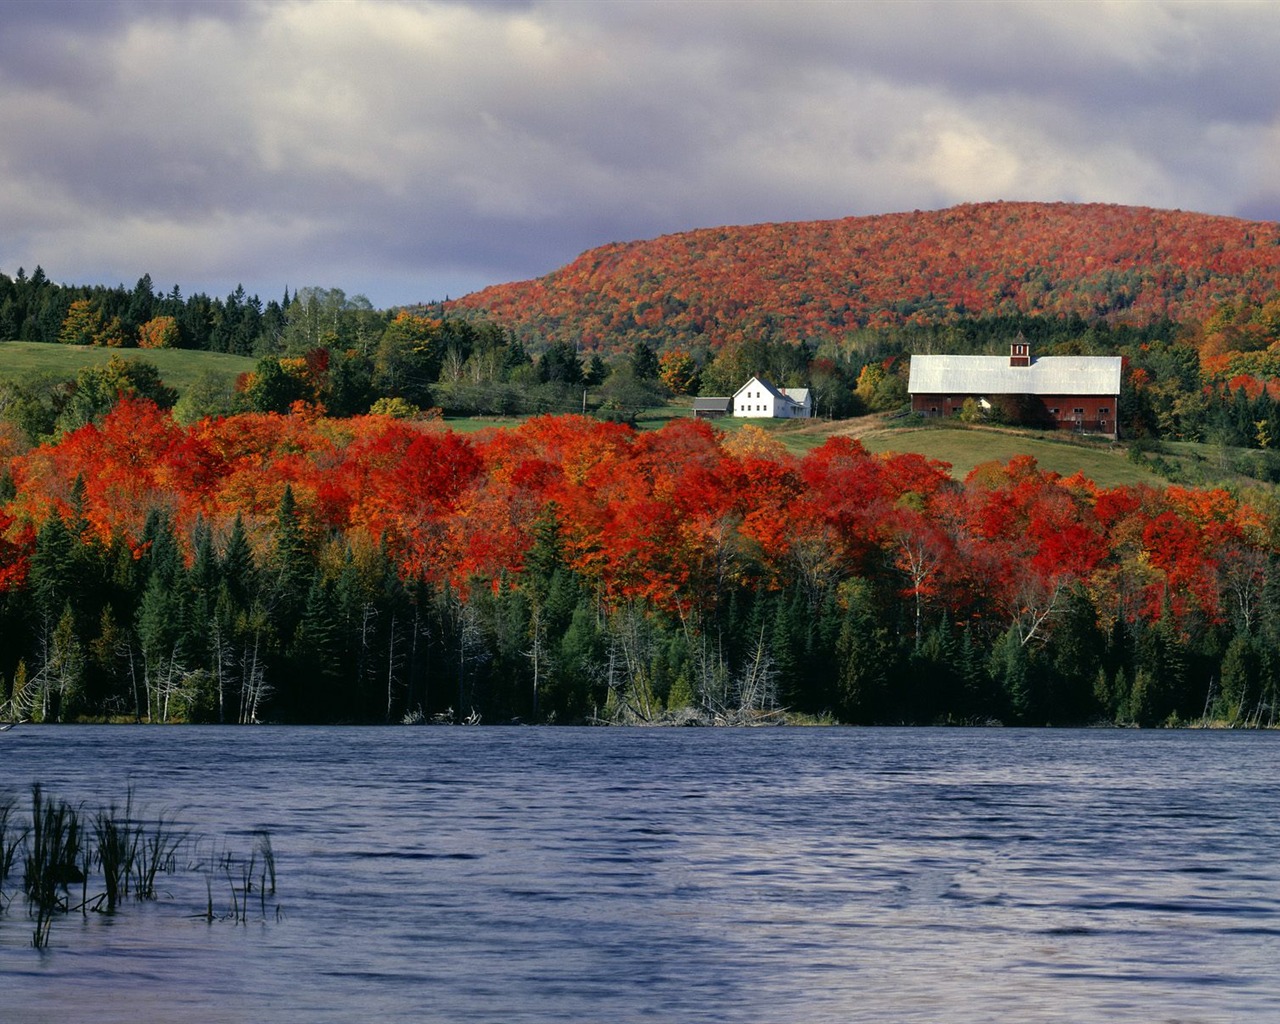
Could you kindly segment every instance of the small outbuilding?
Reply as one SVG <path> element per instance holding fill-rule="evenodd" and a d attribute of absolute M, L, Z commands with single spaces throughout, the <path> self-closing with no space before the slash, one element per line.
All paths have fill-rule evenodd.
<path fill-rule="evenodd" d="M 695 397 L 693 407 L 694 417 L 700 419 L 713 419 L 726 417 L 732 414 L 733 398 L 725 396 L 726 397 Z"/>

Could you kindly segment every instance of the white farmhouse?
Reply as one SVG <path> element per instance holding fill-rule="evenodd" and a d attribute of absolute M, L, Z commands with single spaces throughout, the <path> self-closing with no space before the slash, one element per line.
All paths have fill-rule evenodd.
<path fill-rule="evenodd" d="M 753 377 L 733 395 L 733 415 L 737 417 L 754 418 L 810 418 L 813 414 L 810 390 L 803 388 L 777 388 L 763 378 Z"/>

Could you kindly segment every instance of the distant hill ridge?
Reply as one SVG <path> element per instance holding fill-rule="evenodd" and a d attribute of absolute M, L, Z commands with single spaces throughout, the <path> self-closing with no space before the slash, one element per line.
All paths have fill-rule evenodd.
<path fill-rule="evenodd" d="M 538 279 L 490 287 L 454 301 L 451 309 L 487 313 L 528 342 L 573 341 L 589 349 L 620 350 L 642 340 L 659 348 L 724 345 L 765 331 L 792 340 L 837 338 L 859 328 L 952 321 L 979 316 L 1034 314 L 1143 325 L 1163 318 L 1200 321 L 1225 301 L 1260 302 L 1280 290 L 1280 224 L 1185 212 L 1100 204 L 991 202 L 939 210 L 815 221 L 701 229 L 591 249 L 564 267 Z"/>

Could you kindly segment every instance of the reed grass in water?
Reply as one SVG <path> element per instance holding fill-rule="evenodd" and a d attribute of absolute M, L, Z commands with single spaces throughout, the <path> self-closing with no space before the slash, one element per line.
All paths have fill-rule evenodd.
<path fill-rule="evenodd" d="M 26 839 L 29 830 L 20 828 L 13 814 L 17 805 L 17 799 L 9 794 L 0 794 L 0 908 L 6 904 L 6 885 L 12 873 L 13 865 L 19 849 Z"/>
<path fill-rule="evenodd" d="M 132 826 L 133 788 L 129 787 L 123 814 L 119 811 L 114 803 L 107 809 L 97 811 L 93 821 L 93 831 L 97 846 L 97 860 L 102 872 L 105 891 L 107 913 L 114 913 L 123 897 L 129 896 L 131 878 L 135 871 L 140 841 L 140 831 Z"/>
<path fill-rule="evenodd" d="M 123 810 L 114 802 L 90 815 L 65 801 L 48 798 L 39 783 L 32 786 L 30 824 L 20 822 L 17 798 L 0 793 L 0 914 L 6 912 L 18 893 L 9 894 L 5 887 L 20 856 L 23 867 L 22 893 L 33 924 L 32 945 L 40 950 L 48 946 L 53 919 L 71 912 L 116 914 L 130 895 L 136 900 L 157 900 L 159 877 L 176 872 L 184 849 L 194 843 L 189 832 L 178 828 L 173 818 L 160 815 L 149 825 L 135 815 L 133 787 L 128 788 Z M 266 897 L 276 895 L 276 860 L 269 833 L 262 828 L 254 833 L 254 842 L 247 860 L 236 857 L 224 847 L 209 856 L 188 858 L 187 869 L 205 871 L 207 900 L 204 912 L 193 916 L 248 923 L 249 896 L 256 882 L 263 921 L 267 918 Z M 215 913 L 212 876 L 216 872 L 224 873 L 231 886 L 231 911 L 227 916 Z M 70 895 L 78 885 L 79 902 Z M 277 905 L 274 912 L 279 920 L 282 909 Z"/>
<path fill-rule="evenodd" d="M 33 785 L 31 840 L 26 848 L 24 860 L 24 888 L 35 925 L 32 944 L 38 949 L 47 945 L 53 915 L 70 909 L 69 885 L 86 881 L 81 859 L 83 835 L 79 811 L 64 801 L 46 799 L 39 783 Z"/>

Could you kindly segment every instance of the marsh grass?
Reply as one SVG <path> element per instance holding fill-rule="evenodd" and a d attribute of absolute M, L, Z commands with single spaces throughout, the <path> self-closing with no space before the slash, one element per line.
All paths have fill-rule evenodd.
<path fill-rule="evenodd" d="M 83 829 L 79 810 L 65 801 L 46 799 L 39 783 L 33 786 L 31 840 L 27 847 L 24 862 L 24 887 L 35 924 L 33 946 L 43 949 L 47 944 L 53 916 L 70 909 L 69 887 L 73 882 L 86 883 L 82 859 Z"/>
<path fill-rule="evenodd" d="M 254 843 L 247 857 L 241 857 L 224 845 L 211 845 L 198 858 L 193 866 L 205 875 L 207 899 L 205 911 L 197 916 L 210 922 L 224 920 L 243 925 L 248 924 L 255 891 L 261 921 L 268 918 L 267 900 L 276 894 L 276 860 L 269 833 L 264 828 L 254 832 Z M 214 887 L 221 891 L 224 887 L 228 898 L 227 911 L 223 914 L 215 908 Z M 282 908 L 276 904 L 272 910 L 278 921 L 282 916 Z"/>
<path fill-rule="evenodd" d="M 113 802 L 108 809 L 97 811 L 93 820 L 93 829 L 97 847 L 97 860 L 102 872 L 105 891 L 107 913 L 114 913 L 122 898 L 129 895 L 131 878 L 135 872 L 140 842 L 140 833 L 133 825 L 133 790 L 131 786 L 128 790 L 123 815 Z"/>
<path fill-rule="evenodd" d="M 275 857 L 269 833 L 264 829 L 260 829 L 255 833 L 256 847 L 263 859 L 263 871 L 259 889 L 264 895 L 274 895 L 276 890 L 276 870 Z"/>
<path fill-rule="evenodd" d="M 153 828 L 149 831 L 139 827 L 137 834 L 137 854 L 134 861 L 134 886 L 138 900 L 156 900 L 156 879 L 159 872 L 170 873 L 175 869 L 177 853 L 188 837 L 188 833 L 176 829 L 172 820 L 159 815 Z"/>
<path fill-rule="evenodd" d="M 13 865 L 20 848 L 26 840 L 29 829 L 20 828 L 14 817 L 14 812 L 17 805 L 17 798 L 10 794 L 0 794 L 0 901 L 5 899 L 7 882 L 12 873 Z"/>
<path fill-rule="evenodd" d="M 47 947 L 54 918 L 78 911 L 87 919 L 90 911 L 114 915 L 131 895 L 137 901 L 157 901 L 161 876 L 178 872 L 180 862 L 189 870 L 202 870 L 206 878 L 205 912 L 195 915 L 210 921 L 227 919 L 247 924 L 255 884 L 263 921 L 267 918 L 267 898 L 276 892 L 276 860 L 268 831 L 257 829 L 248 858 L 237 857 L 224 846 L 210 846 L 202 856 L 200 842 L 164 813 L 145 823 L 136 816 L 133 788 L 129 788 L 122 808 L 114 802 L 89 814 L 65 801 L 49 798 L 37 782 L 32 788 L 30 825 L 20 822 L 16 797 L 0 793 L 0 913 L 6 911 L 18 893 L 8 894 L 4 887 L 21 855 L 26 906 L 34 925 L 31 944 L 39 950 Z M 231 913 L 217 914 L 214 902 L 214 879 L 225 875 L 231 890 Z M 186 849 L 194 851 L 191 859 L 183 859 Z M 279 906 L 274 907 L 277 920 L 283 915 Z M 71 897 L 77 886 L 79 899 Z"/>

